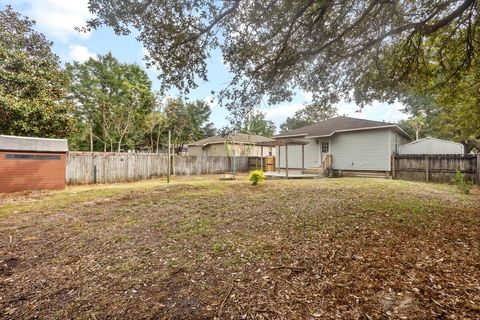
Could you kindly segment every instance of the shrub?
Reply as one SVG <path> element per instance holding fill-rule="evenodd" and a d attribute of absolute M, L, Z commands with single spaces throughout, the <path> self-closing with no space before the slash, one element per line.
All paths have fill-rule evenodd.
<path fill-rule="evenodd" d="M 453 182 L 461 192 L 465 194 L 469 194 L 471 185 L 472 183 L 469 181 L 465 180 L 465 175 L 463 174 L 458 170 L 457 170 L 453 180 Z"/>
<path fill-rule="evenodd" d="M 265 176 L 262 170 L 255 170 L 250 172 L 249 179 L 252 183 L 252 185 L 256 185 L 264 180 L 265 180 Z"/>

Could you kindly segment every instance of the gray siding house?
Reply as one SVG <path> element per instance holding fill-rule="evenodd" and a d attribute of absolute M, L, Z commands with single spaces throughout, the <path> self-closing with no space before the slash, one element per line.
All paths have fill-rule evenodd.
<path fill-rule="evenodd" d="M 275 139 L 288 141 L 288 139 L 303 139 L 309 143 L 304 146 L 304 169 L 322 169 L 322 161 L 326 160 L 326 155 L 331 155 L 332 169 L 346 171 L 391 171 L 391 155 L 398 152 L 400 146 L 411 141 L 411 137 L 398 126 L 394 124 L 376 121 L 340 116 L 287 132 L 273 137 Z M 302 169 L 302 145 L 288 145 L 288 167 Z M 285 169 L 285 147 L 277 148 L 277 167 Z"/>

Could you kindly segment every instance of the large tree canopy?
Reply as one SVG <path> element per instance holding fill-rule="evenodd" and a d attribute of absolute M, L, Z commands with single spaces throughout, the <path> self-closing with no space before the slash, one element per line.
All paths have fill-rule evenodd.
<path fill-rule="evenodd" d="M 273 121 L 266 119 L 266 115 L 264 112 L 258 111 L 253 111 L 245 117 L 243 123 L 239 123 L 234 130 L 238 132 L 248 133 L 268 137 L 275 135 L 276 127 Z"/>
<path fill-rule="evenodd" d="M 87 146 L 91 149 L 109 151 L 120 151 L 124 148 L 134 149 L 144 141 L 147 117 L 153 110 L 155 106 L 155 98 L 151 90 L 151 82 L 143 69 L 138 65 L 121 63 L 109 53 L 95 59 L 91 58 L 83 63 L 76 62 L 67 63 L 66 67 L 71 79 L 70 94 L 76 105 L 75 114 L 78 120 L 82 139 L 75 139 L 73 147 L 83 149 Z"/>
<path fill-rule="evenodd" d="M 34 21 L 22 17 L 10 8 L 6 6 L 6 10 L 0 11 L 0 134 L 33 136 L 57 138 L 69 136 L 74 128 L 74 120 L 72 116 L 73 104 L 67 100 L 68 77 L 65 72 L 61 69 L 58 57 L 52 53 L 51 48 L 52 44 L 41 34 L 33 30 Z"/>
<path fill-rule="evenodd" d="M 193 101 L 184 101 L 179 98 L 170 98 L 165 101 L 164 106 L 162 111 L 165 117 L 164 130 L 164 136 L 168 135 L 168 130 L 171 130 L 173 147 L 177 154 L 181 152 L 185 144 L 211 136 L 215 135 L 216 131 L 209 119 L 211 112 L 210 105 L 206 102 L 201 100 Z"/>
<path fill-rule="evenodd" d="M 88 28 L 95 28 L 103 24 L 112 26 L 117 33 L 128 33 L 132 27 L 139 31 L 139 38 L 148 51 L 148 62 L 160 69 L 164 87 L 175 86 L 185 90 L 195 87 L 196 78 L 207 79 L 206 63 L 212 49 L 220 48 L 234 76 L 228 88 L 222 91 L 223 103 L 235 110 L 256 106 L 266 95 L 270 104 L 289 99 L 297 88 L 314 93 L 315 97 L 328 95 L 332 100 L 352 97 L 360 104 L 379 98 L 383 100 L 394 100 L 399 90 L 398 85 L 409 82 L 430 84 L 432 80 L 437 84 L 449 82 L 461 71 L 471 68 L 473 59 L 478 54 L 478 20 L 479 2 L 475 0 L 454 1 L 450 0 L 365 0 L 361 1 L 339 0 L 272 1 L 268 0 L 249 1 L 181 0 L 165 1 L 161 0 L 139 1 L 89 0 L 91 10 L 98 16 L 88 23 Z M 428 66 L 433 64 L 438 67 L 434 75 Z"/>

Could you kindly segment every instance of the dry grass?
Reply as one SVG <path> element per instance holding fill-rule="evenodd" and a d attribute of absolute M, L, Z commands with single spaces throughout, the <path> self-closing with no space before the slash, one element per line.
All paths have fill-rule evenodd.
<path fill-rule="evenodd" d="M 478 319 L 480 315 L 480 193 L 478 188 L 469 195 L 462 195 L 451 186 L 384 180 L 354 179 L 330 179 L 295 181 L 268 181 L 253 188 L 243 176 L 240 180 L 220 182 L 213 177 L 192 179 L 180 178 L 169 185 L 157 180 L 107 186 L 75 187 L 64 191 L 19 194 L 0 198 L 0 319 L 67 319 L 157 318 L 180 319 L 218 318 L 265 319 L 433 319 Z"/>

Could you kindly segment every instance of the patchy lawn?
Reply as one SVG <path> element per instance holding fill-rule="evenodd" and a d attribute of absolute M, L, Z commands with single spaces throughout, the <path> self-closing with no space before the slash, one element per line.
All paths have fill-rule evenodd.
<path fill-rule="evenodd" d="M 107 186 L 76 187 L 58 192 L 28 193 L 0 197 L 0 318 L 9 319 L 39 318 L 44 319 L 166 318 L 173 319 L 231 318 L 250 319 L 433 319 L 480 319 L 480 193 L 478 188 L 469 195 L 462 195 L 452 186 L 385 180 L 360 179 L 280 180 L 266 182 L 256 187 L 249 185 L 244 176 L 238 181 L 219 181 L 212 177 L 194 179 L 178 178 L 170 185 L 157 180 Z"/>

